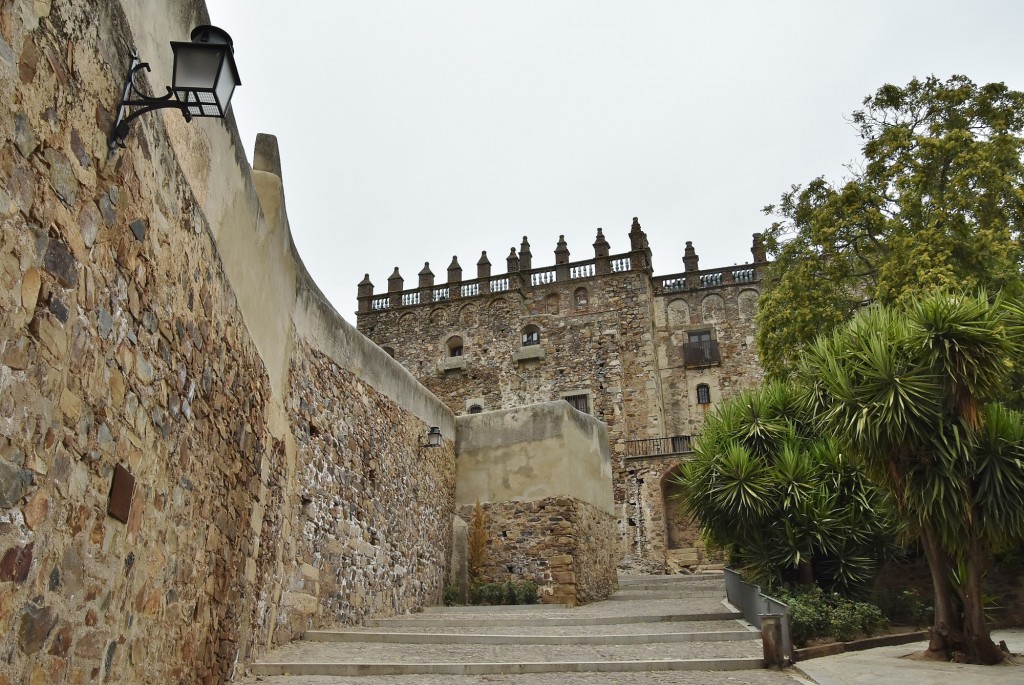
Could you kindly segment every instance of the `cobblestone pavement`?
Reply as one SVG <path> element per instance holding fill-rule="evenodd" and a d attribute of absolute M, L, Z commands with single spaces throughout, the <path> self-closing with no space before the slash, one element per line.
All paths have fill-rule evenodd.
<path fill-rule="evenodd" d="M 238 681 L 239 685 L 799 685 L 798 681 L 785 672 L 765 670 L 723 672 L 705 671 L 660 671 L 629 673 L 561 673 L 509 675 L 463 676 L 429 675 L 341 677 L 323 676 L 261 676 Z"/>

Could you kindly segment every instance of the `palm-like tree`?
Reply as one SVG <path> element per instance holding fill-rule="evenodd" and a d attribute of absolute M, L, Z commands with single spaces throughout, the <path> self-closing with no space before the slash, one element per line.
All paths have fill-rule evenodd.
<path fill-rule="evenodd" d="M 879 558 L 879 551 L 887 548 L 892 536 L 882 493 L 866 480 L 862 467 L 842 457 L 835 442 L 811 434 L 807 415 L 792 384 L 768 383 L 757 390 L 744 392 L 722 404 L 705 422 L 695 448 L 695 458 L 684 467 L 677 481 L 681 488 L 680 506 L 699 521 L 704 538 L 711 544 L 728 550 L 730 561 L 744 569 L 747 575 L 770 587 L 789 579 L 810 582 L 816 578 L 828 587 L 849 595 L 866 587 Z"/>
<path fill-rule="evenodd" d="M 948 656 L 959 650 L 976 663 L 998 663 L 1004 655 L 993 643 L 983 614 L 982 577 L 993 548 L 1024 540 L 1024 416 L 994 403 L 1004 391 L 1014 362 L 1024 351 L 1020 333 L 1019 304 L 1009 306 L 998 296 L 933 293 L 904 308 L 868 307 L 842 328 L 816 340 L 802 362 L 799 375 L 805 389 L 807 405 L 824 432 L 862 460 L 872 478 L 890 493 L 900 515 L 919 535 L 930 566 L 935 594 L 935 617 L 929 651 Z M 954 605 L 958 593 L 963 613 Z"/>

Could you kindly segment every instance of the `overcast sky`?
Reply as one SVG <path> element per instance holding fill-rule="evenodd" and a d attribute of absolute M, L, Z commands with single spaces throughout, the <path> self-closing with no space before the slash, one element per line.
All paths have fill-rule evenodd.
<path fill-rule="evenodd" d="M 883 83 L 904 84 L 915 76 L 964 74 L 978 83 L 999 81 L 1024 90 L 1024 3 L 1019 0 L 804 2 L 483 1 L 207 0 L 212 22 L 232 34 L 242 84 L 231 103 L 250 159 L 257 132 L 278 136 L 291 231 L 307 268 L 341 314 L 354 323 L 356 284 L 367 271 L 381 294 L 395 265 L 412 288 L 425 260 L 442 284 L 452 255 L 458 255 L 466 279 L 474 277 L 481 250 L 487 250 L 495 274 L 504 272 L 508 250 L 528 234 L 536 266 L 551 265 L 558 235 L 565 234 L 573 260 L 590 259 L 596 228 L 602 227 L 614 253 L 627 251 L 630 220 L 637 215 L 652 245 L 656 275 L 681 272 L 685 240 L 693 240 L 703 269 L 749 261 L 751 234 L 772 223 L 760 211 L 791 186 L 821 175 L 839 180 L 860 149 L 848 115 Z"/>

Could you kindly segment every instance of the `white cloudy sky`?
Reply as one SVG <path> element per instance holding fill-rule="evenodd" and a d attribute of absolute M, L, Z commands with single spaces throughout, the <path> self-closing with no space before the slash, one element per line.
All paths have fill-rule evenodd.
<path fill-rule="evenodd" d="M 250 158 L 257 132 L 278 137 L 291 229 L 308 269 L 342 315 L 354 321 L 356 284 L 367 271 L 380 294 L 396 265 L 412 288 L 425 260 L 442 283 L 452 255 L 458 255 L 466 278 L 474 277 L 481 250 L 486 250 L 496 273 L 503 273 L 508 249 L 529 235 L 536 267 L 551 264 L 558 234 L 565 234 L 573 260 L 591 258 L 595 229 L 602 226 L 614 252 L 627 251 L 630 218 L 638 216 L 651 241 L 656 274 L 681 272 L 684 241 L 693 240 L 704 269 L 748 261 L 751 235 L 771 222 L 760 211 L 790 186 L 823 175 L 837 180 L 860 149 L 847 115 L 883 82 L 904 84 L 914 76 L 965 74 L 978 83 L 996 81 L 1024 90 L 1024 3 L 1019 0 L 757 1 L 730 2 L 559 0 L 484 1 L 207 0 L 212 21 L 232 34 L 242 83 L 231 104 Z"/>

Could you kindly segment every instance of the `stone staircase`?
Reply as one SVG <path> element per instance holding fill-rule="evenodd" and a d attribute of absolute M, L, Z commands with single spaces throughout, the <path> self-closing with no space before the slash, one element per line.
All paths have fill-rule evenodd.
<path fill-rule="evenodd" d="M 372 678 L 373 683 L 493 682 L 492 678 L 450 680 L 447 676 L 509 676 L 517 674 L 589 674 L 583 682 L 593 682 L 600 673 L 651 673 L 651 679 L 629 682 L 665 682 L 666 671 L 705 672 L 762 669 L 761 637 L 724 603 L 724 580 L 721 572 L 695 575 L 620 577 L 620 591 L 608 600 L 572 609 L 554 605 L 511 607 L 434 607 L 414 615 L 368 621 L 360 628 L 307 631 L 303 639 L 273 651 L 249 667 L 249 677 L 238 682 L 297 685 L 358 682 L 357 676 L 418 676 L 414 679 Z M 525 676 L 500 682 L 578 682 L 560 675 L 548 681 Z M 708 672 L 708 682 L 717 682 L 718 676 Z M 756 679 L 758 683 L 784 681 Z"/>

